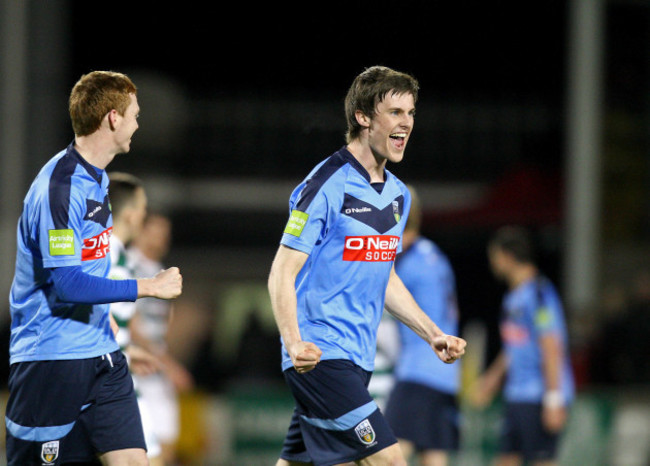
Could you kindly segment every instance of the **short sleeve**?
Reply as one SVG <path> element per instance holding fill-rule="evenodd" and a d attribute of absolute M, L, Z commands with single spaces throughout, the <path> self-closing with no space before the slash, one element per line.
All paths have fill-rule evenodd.
<path fill-rule="evenodd" d="M 84 212 L 82 204 L 74 197 L 75 190 L 71 190 L 68 196 L 58 196 L 53 199 L 42 200 L 38 206 L 39 220 L 39 246 L 43 260 L 43 265 L 48 268 L 65 266 L 80 265 L 83 244 L 82 235 L 82 229 Z M 55 210 L 67 211 L 66 220 L 55 219 Z"/>
<path fill-rule="evenodd" d="M 558 329 L 558 320 L 555 312 L 550 306 L 542 305 L 537 307 L 534 314 L 534 323 L 537 333 L 541 335 L 549 333 L 555 333 Z"/>
<path fill-rule="evenodd" d="M 330 203 L 324 189 L 320 189 L 315 193 L 310 194 L 310 202 L 301 202 L 304 198 L 306 185 L 303 183 L 296 188 L 292 194 L 289 204 L 290 210 L 290 215 L 282 235 L 281 244 L 305 253 L 310 254 L 315 245 L 319 243 L 327 233 L 329 224 L 332 220 L 332 215 L 330 211 Z"/>
<path fill-rule="evenodd" d="M 539 289 L 537 293 L 537 300 L 536 298 L 532 317 L 534 328 L 538 335 L 543 335 L 557 332 L 560 330 L 562 325 L 560 315 L 559 316 L 560 309 L 557 308 L 556 303 L 548 289 Z"/>

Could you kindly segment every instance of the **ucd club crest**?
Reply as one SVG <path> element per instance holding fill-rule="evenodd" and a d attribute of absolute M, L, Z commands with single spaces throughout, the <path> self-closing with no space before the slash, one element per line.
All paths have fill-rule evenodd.
<path fill-rule="evenodd" d="M 355 427 L 355 431 L 361 442 L 369 446 L 373 445 L 375 442 L 375 433 L 373 428 L 369 421 L 366 419 L 360 423 Z"/>
<path fill-rule="evenodd" d="M 53 464 L 58 457 L 59 451 L 59 440 L 47 442 L 42 445 L 41 458 L 46 464 Z"/>
<path fill-rule="evenodd" d="M 392 201 L 392 203 L 394 218 L 398 224 L 401 218 L 401 217 L 399 213 L 399 205 L 398 201 Z"/>

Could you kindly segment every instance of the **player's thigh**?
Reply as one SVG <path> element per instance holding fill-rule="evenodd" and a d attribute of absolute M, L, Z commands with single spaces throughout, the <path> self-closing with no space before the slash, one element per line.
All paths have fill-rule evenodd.
<path fill-rule="evenodd" d="M 6 435 L 6 455 L 8 464 L 20 466 L 57 462 L 89 460 L 94 457 L 94 451 L 88 437 L 74 437 L 82 428 L 80 421 L 84 407 L 93 397 L 94 389 L 102 379 L 97 377 L 97 358 L 80 360 L 48 361 L 39 361 L 16 363 L 11 366 L 9 381 L 10 394 L 5 413 Z"/>
<path fill-rule="evenodd" d="M 385 448 L 369 456 L 356 462 L 360 466 L 407 466 L 407 463 L 402 453 L 400 446 L 396 443 Z"/>
<path fill-rule="evenodd" d="M 523 458 L 521 455 L 513 453 L 503 453 L 498 455 L 494 462 L 494 466 L 519 466 L 523 464 Z"/>
<path fill-rule="evenodd" d="M 132 448 L 131 449 L 115 450 L 100 455 L 100 459 L 103 465 L 108 466 L 149 466 L 149 462 L 144 449 Z"/>
<path fill-rule="evenodd" d="M 146 445 L 142 425 L 141 417 L 132 379 L 124 354 L 120 351 L 111 354 L 111 367 L 106 379 L 99 390 L 92 406 L 86 410 L 80 419 L 86 427 L 96 451 L 100 454 L 129 450 L 146 450 Z"/>
<path fill-rule="evenodd" d="M 419 457 L 419 466 L 448 466 L 448 455 L 446 451 L 436 450 L 428 450 L 422 452 L 418 455 Z"/>
<path fill-rule="evenodd" d="M 292 367 L 283 373 L 296 402 L 296 409 L 291 423 L 297 430 L 290 427 L 284 446 L 294 445 L 290 453 L 288 449 L 284 447 L 280 457 L 288 461 L 311 461 L 315 464 L 343 464 L 373 455 L 389 446 L 395 445 L 398 450 L 397 440 L 367 389 L 370 374 L 349 360 L 326 360 L 320 362 L 315 369 L 304 374 L 298 374 Z"/>
<path fill-rule="evenodd" d="M 314 463 L 306 463 L 302 462 L 288 461 L 284 459 L 280 459 L 276 462 L 276 466 L 304 466 L 311 465 Z"/>
<path fill-rule="evenodd" d="M 402 438 L 398 438 L 398 442 L 402 451 L 403 456 L 408 460 L 413 454 L 415 452 L 415 448 L 414 444 L 410 441 Z"/>
<path fill-rule="evenodd" d="M 385 417 L 397 437 L 402 440 L 408 440 L 412 445 L 414 449 L 420 452 L 432 450 L 439 451 L 453 451 L 459 449 L 459 433 L 460 414 L 455 396 L 422 384 L 406 381 L 399 381 L 393 389 L 386 407 Z M 409 452 L 405 451 L 405 457 L 410 458 Z"/>

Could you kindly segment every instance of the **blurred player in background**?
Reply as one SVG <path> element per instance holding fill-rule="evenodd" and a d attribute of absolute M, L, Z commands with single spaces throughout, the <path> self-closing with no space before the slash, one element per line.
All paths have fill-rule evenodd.
<path fill-rule="evenodd" d="M 109 195 L 113 217 L 113 228 L 110 240 L 111 267 L 110 279 L 129 279 L 137 277 L 127 258 L 126 247 L 132 240 L 140 234 L 147 209 L 147 197 L 141 179 L 129 174 L 120 172 L 111 172 L 109 176 Z M 110 311 L 119 328 L 116 339 L 121 348 L 127 356 L 130 369 L 133 374 L 150 374 L 158 371 L 159 363 L 151 353 L 136 345 L 132 344 L 129 327 L 136 310 L 136 303 L 132 302 L 111 303 Z M 151 416 L 151 408 L 139 394 L 136 383 L 135 387 L 140 409 L 148 456 L 151 466 L 162 466 L 162 462 L 160 445 L 155 436 Z"/>
<path fill-rule="evenodd" d="M 499 447 L 501 453 L 496 463 L 501 466 L 519 465 L 524 461 L 536 465 L 555 465 L 560 438 L 567 421 L 569 407 L 574 397 L 574 381 L 569 359 L 568 337 L 562 303 L 554 286 L 549 279 L 542 275 L 536 266 L 532 240 L 527 231 L 519 227 L 504 227 L 495 233 L 488 246 L 489 261 L 495 276 L 505 281 L 509 289 L 504 298 L 500 325 L 503 349 L 481 378 L 477 381 L 473 396 L 474 403 L 479 406 L 487 406 L 500 389 L 504 378 L 505 419 Z"/>
<path fill-rule="evenodd" d="M 425 466 L 445 466 L 448 462 L 448 453 L 459 449 L 459 412 L 457 398 L 460 382 L 460 361 L 455 364 L 445 364 L 430 351 L 427 343 L 401 322 L 398 326 L 401 345 L 394 371 L 396 384 L 389 398 L 385 413 L 386 418 L 398 439 L 407 459 L 417 452 L 418 464 Z M 454 272 L 448 259 L 435 243 L 420 234 L 422 212 L 418 195 L 413 188 L 409 187 L 412 197 L 412 203 L 402 242 L 403 252 L 397 256 L 395 267 L 397 274 L 423 310 L 447 334 L 459 334 L 459 320 Z"/>
<path fill-rule="evenodd" d="M 151 279 L 113 280 L 109 278 L 110 264 L 109 239 L 113 223 L 107 190 L 109 182 L 105 169 L 117 154 L 129 152 L 131 139 L 138 126 L 137 119 L 139 111 L 135 85 L 125 74 L 95 70 L 81 77 L 72 89 L 69 100 L 69 110 L 75 137 L 71 144 L 45 164 L 30 187 L 23 204 L 23 211 L 18 223 L 16 270 L 10 293 L 11 320 L 9 395 L 5 419 L 7 440 L 6 445 L 8 464 L 17 466 L 72 463 L 97 464 L 99 459 L 106 465 L 148 465 L 139 410 L 126 360 L 115 339 L 108 303 L 134 300 L 144 296 L 173 299 L 182 292 L 182 278 L 177 267 L 163 271 Z"/>
<path fill-rule="evenodd" d="M 153 298 L 144 298 L 136 301 L 136 312 L 130 326 L 132 340 L 152 353 L 160 360 L 162 370 L 152 374 L 134 374 L 140 397 L 153 407 L 152 415 L 155 435 L 162 448 L 162 454 L 165 464 L 173 464 L 176 459 L 176 444 L 179 434 L 179 413 L 178 392 L 188 390 L 193 387 L 193 377 L 168 351 L 167 344 L 168 329 L 172 318 L 173 308 L 170 302 Z M 136 236 L 127 250 L 129 262 L 138 276 L 153 276 L 164 267 L 163 262 L 168 253 L 171 244 L 172 226 L 170 219 L 166 216 L 156 212 L 150 212 L 145 218 L 141 233 Z"/>
<path fill-rule="evenodd" d="M 373 372 L 368 387 L 369 392 L 381 411 L 385 412 L 386 404 L 395 383 L 394 370 L 395 363 L 399 352 L 399 336 L 398 323 L 389 312 L 384 312 L 381 318 L 377 331 L 377 345 Z"/>
<path fill-rule="evenodd" d="M 344 101 L 348 124 L 347 144 L 317 165 L 291 195 L 289 204 L 291 213 L 271 268 L 268 284 L 274 314 L 282 339 L 282 370 L 297 404 L 277 465 L 315 464 L 330 465 L 354 461 L 366 465 L 406 465 L 397 441 L 367 389 L 374 365 L 377 330 L 384 308 L 419 334 L 444 362 L 452 362 L 462 356 L 465 344 L 463 340 L 443 333 L 419 307 L 394 271 L 393 262 L 401 247 L 401 238 L 410 206 L 410 195 L 405 185 L 386 169 L 386 162 L 400 162 L 413 127 L 418 84 L 412 76 L 377 65 L 367 69 L 356 77 Z"/>

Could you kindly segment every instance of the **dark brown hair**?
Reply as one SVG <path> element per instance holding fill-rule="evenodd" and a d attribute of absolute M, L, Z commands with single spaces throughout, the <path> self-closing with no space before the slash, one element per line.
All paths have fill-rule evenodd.
<path fill-rule="evenodd" d="M 383 66 L 374 66 L 366 69 L 356 77 L 348 91 L 345 101 L 345 110 L 347 121 L 347 127 L 346 139 L 348 143 L 359 137 L 362 127 L 358 122 L 355 115 L 358 110 L 371 119 L 375 114 L 376 105 L 383 100 L 388 93 L 399 95 L 409 93 L 413 96 L 414 102 L 417 102 L 419 87 L 418 81 L 411 75 Z"/>

